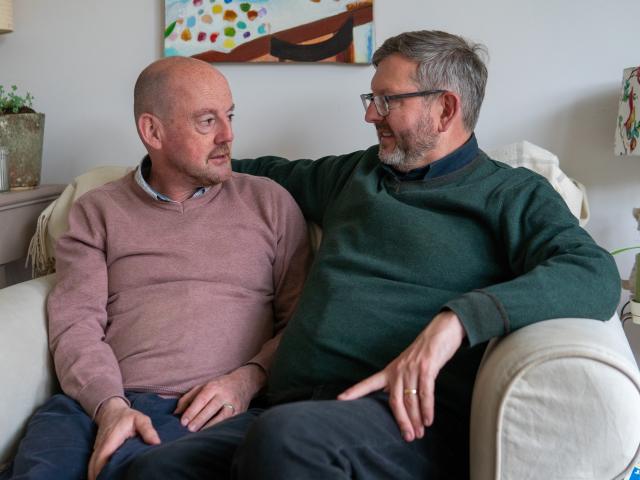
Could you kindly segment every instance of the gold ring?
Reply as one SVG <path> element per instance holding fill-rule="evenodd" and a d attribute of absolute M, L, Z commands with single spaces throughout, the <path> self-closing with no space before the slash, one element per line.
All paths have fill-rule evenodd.
<path fill-rule="evenodd" d="M 404 389 L 404 394 L 407 395 L 417 395 L 417 389 Z"/>
<path fill-rule="evenodd" d="M 222 406 L 225 408 L 230 408 L 232 410 L 232 414 L 235 414 L 235 407 L 230 403 L 225 402 Z"/>

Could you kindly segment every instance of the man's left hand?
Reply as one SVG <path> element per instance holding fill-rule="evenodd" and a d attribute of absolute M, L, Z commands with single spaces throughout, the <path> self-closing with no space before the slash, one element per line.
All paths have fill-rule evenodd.
<path fill-rule="evenodd" d="M 338 396 L 338 400 L 351 400 L 360 398 L 372 392 L 383 389 L 389 393 L 389 405 L 406 441 L 412 441 L 416 438 L 422 438 L 424 434 L 424 427 L 432 425 L 434 417 L 434 398 L 435 380 L 440 370 L 459 348 L 466 334 L 456 314 L 451 311 L 444 311 L 436 315 L 411 345 L 382 370 L 351 387 Z"/>
<path fill-rule="evenodd" d="M 252 398 L 264 385 L 266 381 L 266 375 L 260 368 L 253 364 L 249 364 L 205 384 L 194 387 L 182 396 L 178 402 L 175 414 L 181 414 L 181 424 L 193 432 L 209 427 L 239 413 L 246 411 Z"/>

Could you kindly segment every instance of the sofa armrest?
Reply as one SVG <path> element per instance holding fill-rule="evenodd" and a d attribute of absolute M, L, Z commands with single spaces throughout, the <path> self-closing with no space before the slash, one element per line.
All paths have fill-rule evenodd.
<path fill-rule="evenodd" d="M 471 417 L 471 480 L 546 478 L 563 479 L 620 479 L 640 459 L 640 375 L 618 316 L 606 322 L 583 319 L 554 319 L 528 326 L 490 344 L 479 370 L 474 388 Z"/>
<path fill-rule="evenodd" d="M 0 464 L 4 463 L 13 453 L 18 441 L 24 432 L 26 421 L 37 407 L 58 388 L 48 347 L 45 308 L 46 297 L 54 282 L 55 275 L 49 275 L 8 287 L 0 290 L 0 356 L 2 363 L 0 370 L 0 383 L 3 393 L 0 397 Z"/>

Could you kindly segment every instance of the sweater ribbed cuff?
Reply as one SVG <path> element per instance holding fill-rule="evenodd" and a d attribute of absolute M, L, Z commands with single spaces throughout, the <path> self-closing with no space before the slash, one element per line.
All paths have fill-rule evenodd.
<path fill-rule="evenodd" d="M 473 346 L 480 343 L 487 341 L 492 338 L 504 335 L 510 332 L 509 318 L 503 306 L 496 297 L 487 292 L 480 290 L 474 290 L 448 302 L 443 307 L 448 308 L 456 313 L 466 331 L 469 346 Z"/>
<path fill-rule="evenodd" d="M 254 365 L 260 369 L 265 375 L 268 379 L 269 374 L 267 368 L 263 365 L 260 363 L 256 361 L 248 361 L 242 366 Z"/>
<path fill-rule="evenodd" d="M 121 384 L 111 383 L 102 378 L 96 378 L 84 386 L 80 392 L 78 392 L 76 400 L 80 403 L 89 416 L 94 419 L 102 403 L 113 397 L 121 397 L 129 406 L 130 404 L 124 394 L 124 390 Z"/>

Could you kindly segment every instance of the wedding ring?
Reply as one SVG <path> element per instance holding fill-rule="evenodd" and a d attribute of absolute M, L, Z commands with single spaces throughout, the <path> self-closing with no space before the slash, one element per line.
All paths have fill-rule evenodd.
<path fill-rule="evenodd" d="M 222 406 L 225 408 L 230 408 L 232 410 L 232 414 L 235 414 L 235 407 L 230 403 L 225 402 Z"/>
<path fill-rule="evenodd" d="M 404 389 L 404 394 L 407 395 L 417 395 L 417 389 Z"/>

